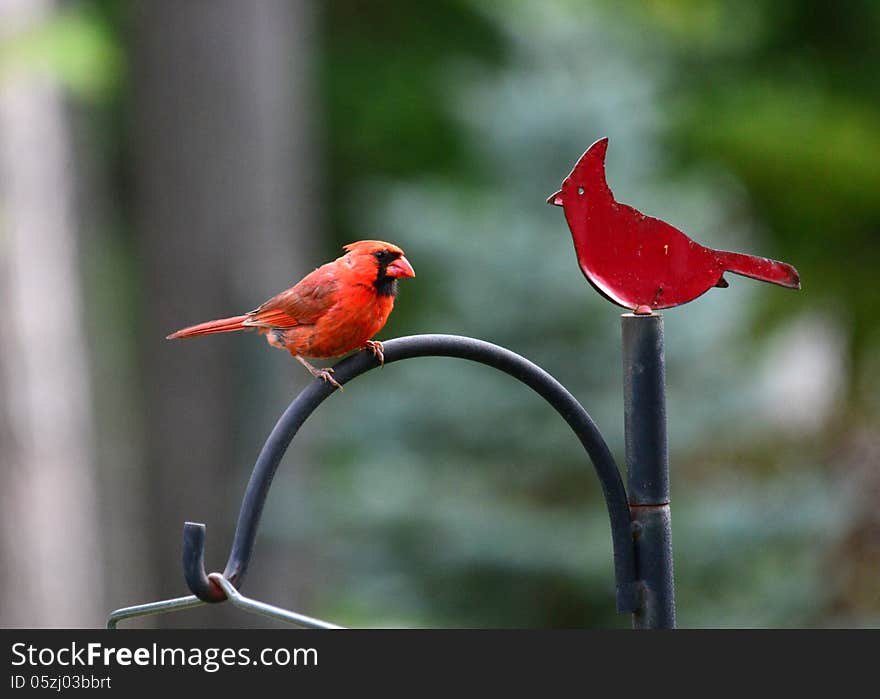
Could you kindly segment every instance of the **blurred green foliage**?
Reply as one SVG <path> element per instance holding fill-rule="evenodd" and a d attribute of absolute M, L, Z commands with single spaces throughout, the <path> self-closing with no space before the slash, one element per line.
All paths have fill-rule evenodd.
<path fill-rule="evenodd" d="M 124 60 L 120 44 L 110 25 L 102 18 L 93 5 L 84 4 L 68 7 L 63 11 L 50 16 L 42 23 L 9 32 L 0 42 L 0 80 L 13 71 L 26 69 L 30 72 L 44 72 L 57 79 L 75 95 L 86 100 L 99 100 L 110 92 L 123 78 Z"/>
<path fill-rule="evenodd" d="M 697 2 L 661 2 L 643 18 L 665 32 L 659 37 L 678 77 L 670 89 L 683 99 L 674 111 L 677 146 L 688 160 L 714 160 L 733 173 L 746 185 L 752 209 L 763 224 L 772 255 L 797 250 L 797 263 L 813 302 L 841 312 L 852 342 L 850 397 L 858 409 L 866 409 L 879 387 L 866 354 L 878 344 L 873 315 L 880 301 L 880 287 L 874 283 L 878 259 L 875 243 L 880 222 L 880 162 L 880 87 L 872 69 L 880 57 L 876 36 L 880 26 L 880 5 L 872 1 L 837 3 L 826 0 L 743 3 L 709 0 Z M 689 27 L 687 17 L 711 15 L 716 21 Z M 736 38 L 727 45 L 714 39 L 721 31 Z M 681 13 L 664 13 L 661 8 L 678 8 Z"/>

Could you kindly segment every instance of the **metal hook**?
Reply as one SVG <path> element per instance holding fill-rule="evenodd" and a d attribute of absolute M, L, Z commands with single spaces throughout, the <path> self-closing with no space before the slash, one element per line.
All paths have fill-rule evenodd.
<path fill-rule="evenodd" d="M 552 405 L 574 431 L 591 460 L 603 491 L 611 525 L 618 612 L 631 612 L 638 609 L 641 588 L 637 580 L 627 496 L 618 467 L 598 428 L 581 404 L 549 373 L 516 353 L 496 345 L 473 338 L 449 335 L 415 335 L 383 342 L 385 364 L 411 358 L 433 356 L 465 359 L 492 367 L 513 377 L 530 387 Z M 318 379 L 307 386 L 288 407 L 270 434 L 259 455 L 243 498 L 231 552 L 222 576 L 236 591 L 240 588 L 250 560 L 258 526 L 269 488 L 280 461 L 301 425 L 334 390 L 330 384 Z M 188 521 L 184 528 L 183 569 L 189 589 L 201 600 L 214 603 L 228 599 L 216 578 L 209 577 L 204 566 L 205 526 Z M 334 365 L 334 378 L 342 385 L 380 364 L 369 352 L 359 352 Z"/>

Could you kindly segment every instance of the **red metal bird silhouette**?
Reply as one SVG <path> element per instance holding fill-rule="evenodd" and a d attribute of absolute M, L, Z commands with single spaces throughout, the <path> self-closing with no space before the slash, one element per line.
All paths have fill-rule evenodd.
<path fill-rule="evenodd" d="M 701 246 L 674 227 L 661 220 L 647 216 L 627 205 L 617 202 L 606 182 L 605 161 L 608 139 L 604 138 L 595 142 L 582 156 L 569 176 L 563 181 L 561 190 L 548 197 L 548 203 L 563 207 L 573 239 L 580 267 L 588 280 L 602 295 L 618 305 L 644 313 L 680 305 L 691 301 L 714 287 L 728 287 L 722 274 L 730 272 L 795 289 L 801 288 L 798 272 L 791 265 L 761 257 L 715 250 Z"/>

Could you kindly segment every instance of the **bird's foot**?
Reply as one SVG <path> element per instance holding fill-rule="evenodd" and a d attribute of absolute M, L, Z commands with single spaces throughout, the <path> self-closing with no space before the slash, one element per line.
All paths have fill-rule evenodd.
<path fill-rule="evenodd" d="M 319 369 L 313 366 L 303 358 L 299 356 L 294 357 L 308 370 L 313 377 L 320 379 L 330 384 L 341 391 L 343 390 L 343 386 L 333 377 L 334 369 L 332 368 Z"/>
<path fill-rule="evenodd" d="M 337 388 L 343 391 L 343 387 L 332 375 L 334 372 L 333 368 L 319 369 L 315 375 L 316 378 L 319 378 Z"/>
<path fill-rule="evenodd" d="M 365 344 L 364 350 L 369 352 L 378 360 L 380 367 L 384 366 L 384 345 L 379 341 L 368 340 Z"/>

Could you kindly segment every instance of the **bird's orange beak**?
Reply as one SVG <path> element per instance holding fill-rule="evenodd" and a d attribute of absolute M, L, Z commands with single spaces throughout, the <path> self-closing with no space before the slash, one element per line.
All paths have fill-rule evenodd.
<path fill-rule="evenodd" d="M 557 206 L 563 206 L 562 189 L 553 194 L 547 199 L 547 203 Z"/>
<path fill-rule="evenodd" d="M 385 273 L 386 276 L 394 278 L 408 278 L 415 277 L 415 273 L 413 268 L 407 259 L 403 255 L 387 266 Z"/>

